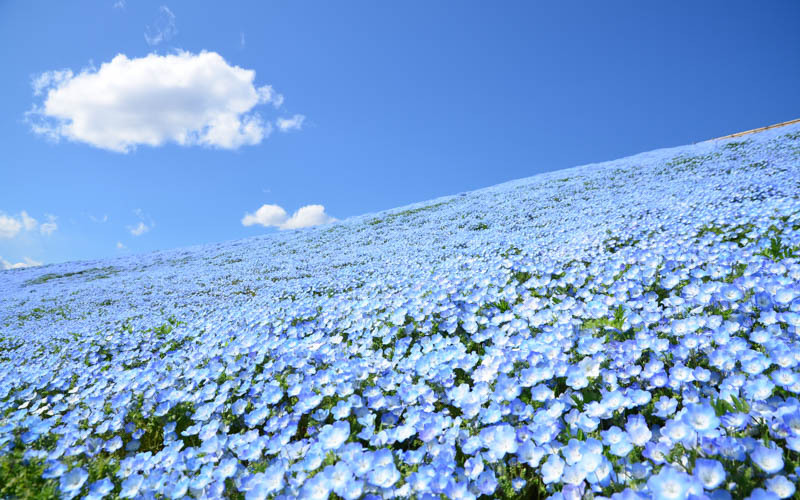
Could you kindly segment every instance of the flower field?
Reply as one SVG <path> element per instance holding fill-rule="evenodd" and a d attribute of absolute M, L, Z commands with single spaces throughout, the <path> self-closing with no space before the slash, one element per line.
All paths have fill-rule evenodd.
<path fill-rule="evenodd" d="M 773 499 L 799 497 L 800 451 L 800 124 L 742 137 L 644 153 L 616 161 L 564 170 L 328 225 L 230 242 L 94 262 L 79 262 L 0 272 L 0 498 L 453 498 Z"/>

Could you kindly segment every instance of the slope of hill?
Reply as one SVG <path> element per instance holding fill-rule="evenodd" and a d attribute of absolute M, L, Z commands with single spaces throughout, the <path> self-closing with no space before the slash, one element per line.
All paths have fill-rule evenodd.
<path fill-rule="evenodd" d="M 800 124 L 738 138 L 650 152 L 615 161 L 573 168 L 315 228 L 204 246 L 103 261 L 69 263 L 0 273 L 0 496 L 179 497 L 313 498 L 406 497 L 432 498 L 545 497 L 685 498 L 690 494 L 719 498 L 793 494 L 800 469 Z"/>

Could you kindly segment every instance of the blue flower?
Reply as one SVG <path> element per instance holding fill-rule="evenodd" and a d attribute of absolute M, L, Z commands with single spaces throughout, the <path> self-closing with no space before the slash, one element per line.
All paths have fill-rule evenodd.
<path fill-rule="evenodd" d="M 686 474 L 670 466 L 664 466 L 658 474 L 650 477 L 647 482 L 647 486 L 653 498 L 664 500 L 685 499 L 689 496 L 691 484 L 691 478 Z"/>
<path fill-rule="evenodd" d="M 333 450 L 345 443 L 350 434 L 350 424 L 346 421 L 338 421 L 333 424 L 324 426 L 320 431 L 318 437 L 320 443 L 324 450 Z"/>
<path fill-rule="evenodd" d="M 137 495 L 144 480 L 143 476 L 137 473 L 135 473 L 127 477 L 122 483 L 120 494 L 121 498 L 132 498 Z"/>
<path fill-rule="evenodd" d="M 382 465 L 380 465 L 374 468 L 368 475 L 368 479 L 371 484 L 384 488 L 389 488 L 400 479 L 400 474 L 393 463 Z"/>
<path fill-rule="evenodd" d="M 497 487 L 498 483 L 494 473 L 491 469 L 485 471 L 481 473 L 475 483 L 478 490 L 482 495 L 492 495 L 495 491 Z"/>
<path fill-rule="evenodd" d="M 776 475 L 766 480 L 765 485 L 767 486 L 767 490 L 773 493 L 782 499 L 791 497 L 796 492 L 796 485 L 784 476 L 780 475 Z"/>
<path fill-rule="evenodd" d="M 782 470 L 784 466 L 783 454 L 781 449 L 777 447 L 766 447 L 760 444 L 758 444 L 750 454 L 751 458 L 755 464 L 765 472 L 769 474 L 773 474 Z"/>
<path fill-rule="evenodd" d="M 711 405 L 707 404 L 694 404 L 688 405 L 687 410 L 683 418 L 698 434 L 708 434 L 716 429 L 720 422 L 719 418 L 717 417 L 714 409 Z"/>
<path fill-rule="evenodd" d="M 726 478 L 726 473 L 721 463 L 716 460 L 698 458 L 695 462 L 695 467 L 693 473 L 696 478 L 702 483 L 704 488 L 708 490 L 712 490 L 718 487 Z"/>
<path fill-rule="evenodd" d="M 541 479 L 546 484 L 550 484 L 559 481 L 563 472 L 565 464 L 563 460 L 557 455 L 551 454 L 545 463 L 540 467 Z"/>
<path fill-rule="evenodd" d="M 773 492 L 765 490 L 762 488 L 755 488 L 747 498 L 747 500 L 779 500 L 778 495 Z"/>
<path fill-rule="evenodd" d="M 65 497 L 70 498 L 74 497 L 80 490 L 88 477 L 88 473 L 82 468 L 74 468 L 60 476 L 60 490 Z"/>
<path fill-rule="evenodd" d="M 630 415 L 627 420 L 625 429 L 631 442 L 637 446 L 644 446 L 649 441 L 652 436 L 652 434 L 645 419 L 642 415 Z"/>

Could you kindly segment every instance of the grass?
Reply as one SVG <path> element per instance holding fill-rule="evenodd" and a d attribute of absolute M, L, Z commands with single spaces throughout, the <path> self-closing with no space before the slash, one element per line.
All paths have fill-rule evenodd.
<path fill-rule="evenodd" d="M 108 278 L 119 271 L 112 266 L 106 266 L 108 267 L 96 268 L 90 268 L 79 271 L 63 273 L 64 274 L 52 273 L 48 273 L 40 276 L 34 279 L 29 280 L 24 283 L 27 285 L 34 285 L 43 284 L 53 280 L 61 279 L 70 277 L 88 275 L 87 281 Z"/>
<path fill-rule="evenodd" d="M 8 498 L 29 500 L 49 500 L 58 498 L 58 486 L 55 480 L 41 478 L 46 467 L 42 459 L 25 460 L 23 456 L 25 447 L 21 441 L 17 439 L 12 450 L 4 455 L 0 456 L 0 498 Z"/>

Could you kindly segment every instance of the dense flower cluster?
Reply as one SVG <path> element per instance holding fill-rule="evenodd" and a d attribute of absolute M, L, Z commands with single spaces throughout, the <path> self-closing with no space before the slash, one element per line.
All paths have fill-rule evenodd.
<path fill-rule="evenodd" d="M 7 473 L 0 497 L 27 487 L 66 498 L 331 498 L 454 498 L 539 496 L 557 498 L 789 498 L 796 494 L 800 458 L 800 127 L 794 125 L 735 140 L 701 143 L 558 172 L 308 230 L 102 262 L 82 262 L 0 273 L 0 474 Z"/>

